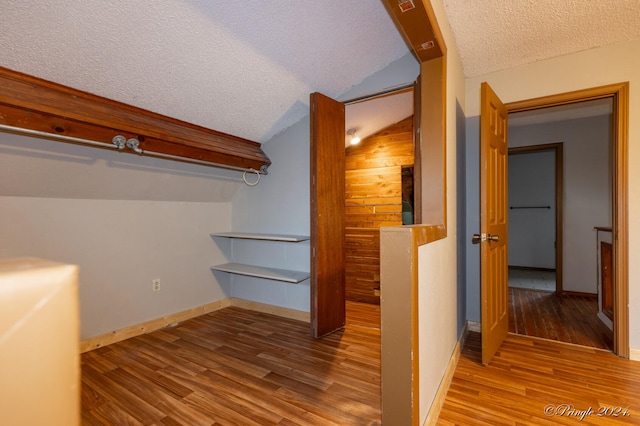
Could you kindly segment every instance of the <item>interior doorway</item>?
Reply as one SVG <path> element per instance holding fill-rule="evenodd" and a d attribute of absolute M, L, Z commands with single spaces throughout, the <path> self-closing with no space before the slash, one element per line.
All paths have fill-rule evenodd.
<path fill-rule="evenodd" d="M 555 292 L 562 292 L 563 242 L 563 199 L 564 155 L 562 143 L 550 143 L 546 144 L 509 147 L 508 167 L 509 197 L 508 279 L 509 287 Z"/>
<path fill-rule="evenodd" d="M 390 226 L 400 226 L 412 220 L 414 209 L 414 163 L 413 86 L 355 103 L 347 103 L 345 131 L 349 136 L 345 142 L 345 191 L 344 195 L 345 209 L 345 278 L 346 300 L 380 305 L 380 228 Z M 354 132 L 362 139 L 356 144 L 351 144 L 351 136 Z"/>
<path fill-rule="evenodd" d="M 576 279 L 566 277 L 577 268 L 580 272 L 589 271 L 592 275 L 592 282 L 596 281 L 596 243 L 591 244 L 571 245 L 577 251 L 588 245 L 591 250 L 593 269 L 583 262 L 580 269 L 566 261 L 559 260 L 556 265 L 564 269 L 558 275 L 565 285 L 558 287 L 558 297 L 583 297 L 593 296 L 589 311 L 596 310 L 588 315 L 588 319 L 591 323 L 590 329 L 600 335 L 595 338 L 602 341 L 600 337 L 604 336 L 605 348 L 623 356 L 628 356 L 628 312 L 624 309 L 620 309 L 620 302 L 628 297 L 626 257 L 626 209 L 620 202 L 626 198 L 626 133 L 624 132 L 626 108 L 626 87 L 624 84 L 559 95 L 546 98 L 508 104 L 509 111 L 531 111 L 536 115 L 544 114 L 545 109 L 551 110 L 551 106 L 563 105 L 560 110 L 577 112 L 580 106 L 608 105 L 610 113 L 607 126 L 608 138 L 605 151 L 599 155 L 605 158 L 606 178 L 600 179 L 610 194 L 596 204 L 605 205 L 608 213 L 593 221 L 586 233 L 595 238 L 595 229 L 600 227 L 599 222 L 621 231 L 615 250 L 618 254 L 614 274 L 616 278 L 615 288 L 618 312 L 612 316 L 621 321 L 610 330 L 607 344 L 606 332 L 597 316 L 597 294 L 601 291 L 595 284 L 583 291 L 576 287 Z M 580 222 L 583 216 L 587 216 L 588 209 L 583 209 L 576 217 L 575 212 L 571 215 L 573 222 Z M 567 209 L 567 202 L 560 200 L 559 205 L 561 213 Z M 561 238 L 567 235 L 568 230 L 557 234 Z M 603 168 L 591 166 L 590 173 Z M 565 170 L 564 177 L 571 176 L 571 171 Z M 572 227 L 572 220 L 563 222 Z M 593 110 L 585 115 L 594 116 Z M 572 257 L 577 257 L 576 252 L 572 250 Z M 559 336 L 556 340 L 567 340 Z"/>

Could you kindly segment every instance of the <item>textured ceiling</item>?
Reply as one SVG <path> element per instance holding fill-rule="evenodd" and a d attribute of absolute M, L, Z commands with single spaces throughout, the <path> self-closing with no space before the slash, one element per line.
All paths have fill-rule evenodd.
<path fill-rule="evenodd" d="M 338 98 L 350 88 L 409 52 L 380 0 L 247 0 L 242 2 L 213 0 L 3 0 L 0 19 L 0 65 L 203 126 L 263 143 L 308 114 L 309 93 L 316 91 Z M 640 37 L 640 0 L 443 0 L 460 53 L 465 72 L 468 77 L 593 47 Z M 346 108 L 349 127 L 358 127 L 364 136 L 409 114 L 412 106 L 406 101 L 400 118 L 374 114 L 380 110 L 399 112 L 400 108 L 360 104 Z M 359 122 L 361 116 L 367 116 L 369 122 Z"/>
<path fill-rule="evenodd" d="M 243 1 L 171 0 L 3 0 L 0 18 L 0 65 L 9 68 L 213 129 L 253 140 L 263 142 L 308 114 L 309 93 L 316 91 L 335 97 L 409 51 L 379 0 L 247 0 Z"/>
<path fill-rule="evenodd" d="M 587 49 L 640 38 L 640 1 L 636 0 L 444 0 L 446 11 L 459 51 L 465 74 L 470 77 Z"/>

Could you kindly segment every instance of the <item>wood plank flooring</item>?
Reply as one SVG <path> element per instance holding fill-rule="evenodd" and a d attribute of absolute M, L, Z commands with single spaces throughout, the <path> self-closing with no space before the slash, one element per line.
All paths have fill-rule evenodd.
<path fill-rule="evenodd" d="M 132 338 L 82 355 L 82 422 L 86 425 L 329 425 L 380 425 L 380 337 L 379 306 L 347 302 L 347 324 L 344 330 L 318 340 L 311 337 L 308 323 L 231 307 L 187 321 L 175 327 Z"/>
<path fill-rule="evenodd" d="M 606 351 L 524 336 L 510 334 L 489 366 L 481 366 L 480 333 L 469 333 L 438 421 L 438 425 L 595 425 L 640 424 L 640 363 L 619 358 Z"/>
<path fill-rule="evenodd" d="M 570 343 L 610 350 L 613 348 L 612 333 L 597 317 L 597 299 L 590 296 L 570 294 L 560 294 L 553 292 L 515 288 L 509 288 L 509 331 L 513 333 L 539 337 Z"/>
<path fill-rule="evenodd" d="M 310 338 L 309 324 L 232 307 L 187 321 L 178 326 L 129 339 L 82 355 L 82 423 L 89 425 L 380 425 L 380 345 L 379 306 L 347 302 L 347 325 L 345 330 L 321 340 Z M 640 424 L 640 363 L 621 359 L 606 351 L 510 334 L 490 365 L 480 365 L 480 341 L 478 333 L 469 333 L 439 420 L 438 425 L 475 425 Z M 597 416 L 599 407 L 621 408 L 617 416 Z M 578 410 L 595 410 L 580 422 Z M 570 404 L 576 411 L 562 411 L 562 404 Z M 552 412 L 544 413 L 552 403 Z"/>

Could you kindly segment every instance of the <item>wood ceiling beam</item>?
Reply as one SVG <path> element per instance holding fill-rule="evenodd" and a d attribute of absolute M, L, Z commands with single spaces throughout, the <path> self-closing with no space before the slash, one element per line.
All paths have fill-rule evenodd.
<path fill-rule="evenodd" d="M 443 38 L 438 28 L 434 28 L 431 23 L 436 21 L 435 15 L 428 0 L 383 0 L 383 4 L 394 21 L 399 31 L 405 40 L 410 46 L 414 54 L 420 62 L 424 62 L 444 56 L 446 49 Z M 427 5 L 425 8 L 425 1 Z"/>
<path fill-rule="evenodd" d="M 0 125 L 42 133 L 54 139 L 59 136 L 99 142 L 110 145 L 114 136 L 118 135 L 139 140 L 141 149 L 150 155 L 168 155 L 180 159 L 236 168 L 261 170 L 265 172 L 271 162 L 261 148 L 259 143 L 185 122 L 35 77 L 0 67 Z M 124 152 L 136 153 L 131 148 L 125 147 Z"/>

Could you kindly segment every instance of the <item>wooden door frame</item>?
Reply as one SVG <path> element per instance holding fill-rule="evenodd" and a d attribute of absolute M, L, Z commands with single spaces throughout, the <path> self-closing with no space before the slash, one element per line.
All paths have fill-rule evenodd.
<path fill-rule="evenodd" d="M 555 202 L 556 206 L 555 211 L 555 237 L 556 245 L 555 249 L 556 287 L 555 291 L 559 293 L 563 292 L 563 196 L 564 192 L 563 173 L 563 142 L 537 145 L 513 147 L 509 147 L 509 155 L 514 154 L 523 154 L 536 152 L 553 151 L 555 155 Z"/>
<path fill-rule="evenodd" d="M 509 113 L 531 110 L 554 106 L 571 104 L 584 101 L 606 98 L 612 98 L 613 104 L 612 142 L 613 150 L 612 172 L 613 176 L 613 214 L 612 233 L 614 264 L 614 307 L 613 352 L 619 356 L 629 358 L 630 353 L 629 342 L 629 282 L 628 267 L 629 263 L 628 208 L 628 132 L 629 110 L 629 82 L 624 82 L 525 100 L 513 102 L 505 104 Z"/>

